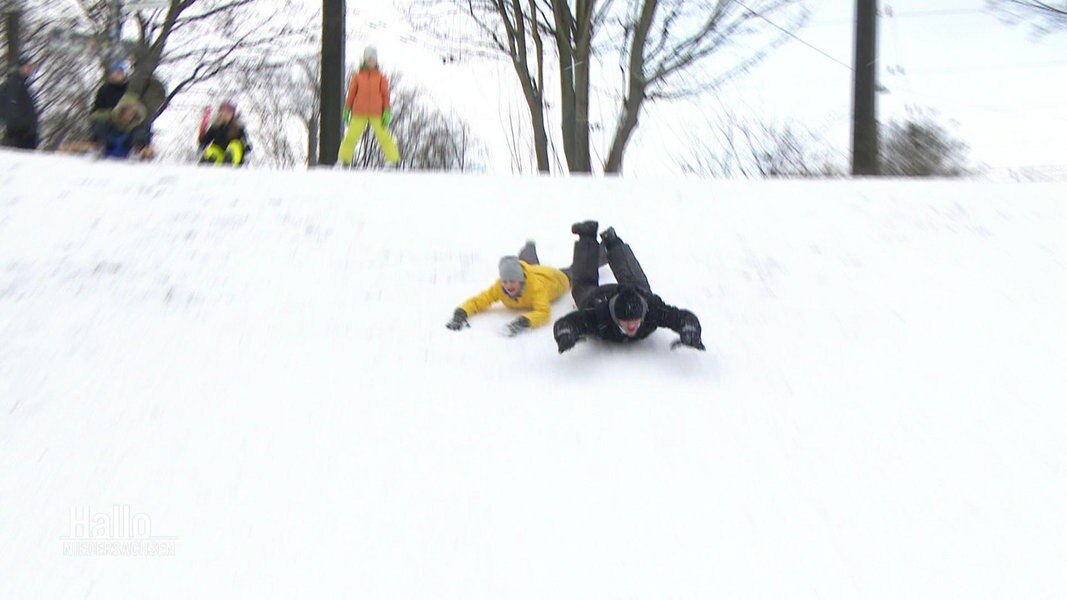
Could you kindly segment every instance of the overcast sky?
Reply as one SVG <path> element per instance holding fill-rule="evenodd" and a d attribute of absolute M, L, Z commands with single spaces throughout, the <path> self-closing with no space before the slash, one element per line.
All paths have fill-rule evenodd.
<path fill-rule="evenodd" d="M 898 0 L 880 2 L 879 43 L 880 58 L 879 79 L 886 91 L 879 95 L 879 120 L 903 119 L 914 110 L 932 111 L 971 147 L 971 160 L 998 168 L 1067 164 L 1067 30 L 1037 37 L 1027 25 L 1008 25 L 987 10 L 984 0 Z M 794 39 L 777 50 L 758 68 L 716 93 L 692 101 L 654 104 L 643 121 L 626 160 L 626 173 L 642 175 L 678 172 L 678 158 L 686 156 L 690 139 L 725 106 L 732 111 L 778 122 L 793 120 L 820 133 L 845 156 L 849 151 L 854 0 L 813 0 L 811 21 L 795 35 L 819 52 Z M 414 33 L 400 14 L 407 1 L 349 0 L 349 56 L 355 61 L 366 42 L 378 45 L 385 68 L 402 70 L 408 80 L 425 86 L 443 108 L 452 109 L 469 121 L 490 150 L 490 170 L 510 171 L 503 132 L 508 111 L 524 111 L 509 65 L 475 61 L 457 65 L 442 65 L 439 52 Z M 611 108 L 595 110 L 592 117 L 610 125 L 616 116 Z"/>

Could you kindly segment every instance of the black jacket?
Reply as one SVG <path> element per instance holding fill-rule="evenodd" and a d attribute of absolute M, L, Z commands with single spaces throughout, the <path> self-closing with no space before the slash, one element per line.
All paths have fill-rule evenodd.
<path fill-rule="evenodd" d="M 199 139 L 202 148 L 212 144 L 224 149 L 228 146 L 230 142 L 237 140 L 247 147 L 246 133 L 243 125 L 235 117 L 229 124 L 213 124 Z"/>
<path fill-rule="evenodd" d="M 607 284 L 599 287 L 585 303 L 583 307 L 557 320 L 554 326 L 554 333 L 558 340 L 560 330 L 569 328 L 580 338 L 592 335 L 606 341 L 619 342 L 631 342 L 646 338 L 660 327 L 665 327 L 680 333 L 686 325 L 695 327 L 699 336 L 700 328 L 699 321 L 694 313 L 668 305 L 658 296 L 649 291 L 634 287 L 628 288 L 614 284 Z M 610 300 L 624 289 L 632 289 L 644 298 L 648 306 L 646 314 L 635 336 L 631 338 L 624 334 L 612 316 L 609 307 Z"/>
<path fill-rule="evenodd" d="M 92 113 L 103 110 L 109 111 L 115 108 L 127 90 L 128 84 L 124 82 L 122 83 L 115 83 L 107 81 L 98 89 L 92 108 Z"/>
<path fill-rule="evenodd" d="M 9 133 L 17 132 L 36 135 L 38 128 L 38 114 L 35 101 L 29 90 L 27 79 L 16 72 L 9 75 L 2 87 L 0 87 L 0 121 L 4 122 Z"/>

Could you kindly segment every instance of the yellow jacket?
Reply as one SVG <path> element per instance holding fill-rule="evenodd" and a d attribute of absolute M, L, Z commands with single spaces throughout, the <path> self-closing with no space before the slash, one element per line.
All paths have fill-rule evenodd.
<path fill-rule="evenodd" d="M 489 288 L 468 300 L 459 307 L 469 316 L 485 310 L 498 301 L 512 309 L 529 309 L 524 315 L 528 320 L 532 329 L 549 322 L 551 315 L 551 303 L 569 290 L 570 282 L 564 273 L 556 268 L 540 265 L 531 265 L 522 261 L 518 261 L 525 275 L 525 283 L 521 295 L 514 299 L 504 293 L 499 279 Z"/>

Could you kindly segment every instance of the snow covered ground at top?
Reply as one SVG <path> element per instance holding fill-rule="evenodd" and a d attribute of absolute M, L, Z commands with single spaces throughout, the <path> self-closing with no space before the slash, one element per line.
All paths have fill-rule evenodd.
<path fill-rule="evenodd" d="M 436 598 L 1063 598 L 1067 585 L 1067 185 L 932 181 L 745 182 L 462 176 L 398 173 L 228 171 L 169 165 L 129 165 L 0 152 L 0 565 L 1 598 L 265 597 Z M 573 222 L 590 218 L 615 227 L 641 260 L 657 294 L 701 317 L 707 353 L 668 349 L 676 335 L 666 330 L 627 348 L 587 341 L 559 356 L 548 326 L 508 340 L 499 331 L 516 314 L 500 309 L 476 316 L 462 333 L 443 327 L 456 305 L 494 281 L 497 259 L 533 237 L 545 264 L 569 265 Z M 124 556 L 149 537 L 166 556 Z M 574 307 L 565 296 L 552 309 L 557 317 Z"/>

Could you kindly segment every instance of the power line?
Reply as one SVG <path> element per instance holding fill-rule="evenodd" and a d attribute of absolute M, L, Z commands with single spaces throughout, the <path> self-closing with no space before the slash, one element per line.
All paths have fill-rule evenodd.
<path fill-rule="evenodd" d="M 910 11 L 897 13 L 891 10 L 880 12 L 879 16 L 885 18 L 934 18 L 948 16 L 954 16 L 980 14 L 988 14 L 988 11 L 984 9 L 975 9 L 943 9 L 924 11 Z M 840 19 L 834 19 L 818 21 L 814 21 L 808 24 L 816 26 L 854 24 L 855 18 L 842 18 Z"/>
<path fill-rule="evenodd" d="M 1058 67 L 1067 66 L 1067 61 L 1050 61 L 1038 63 L 1025 63 L 965 66 L 922 68 L 911 70 L 916 73 L 946 73 L 976 71 L 1009 70 L 1034 69 L 1054 68 Z"/>
<path fill-rule="evenodd" d="M 775 23 L 766 17 L 750 9 L 743 3 L 739 3 L 740 6 L 754 16 L 758 17 L 783 33 L 827 58 L 843 66 L 853 72 L 853 67 L 799 37 Z"/>
<path fill-rule="evenodd" d="M 887 18 L 919 18 L 962 15 L 971 14 L 982 14 L 988 12 L 984 9 L 937 9 L 926 11 L 912 11 L 896 13 L 890 10 L 884 16 Z"/>

